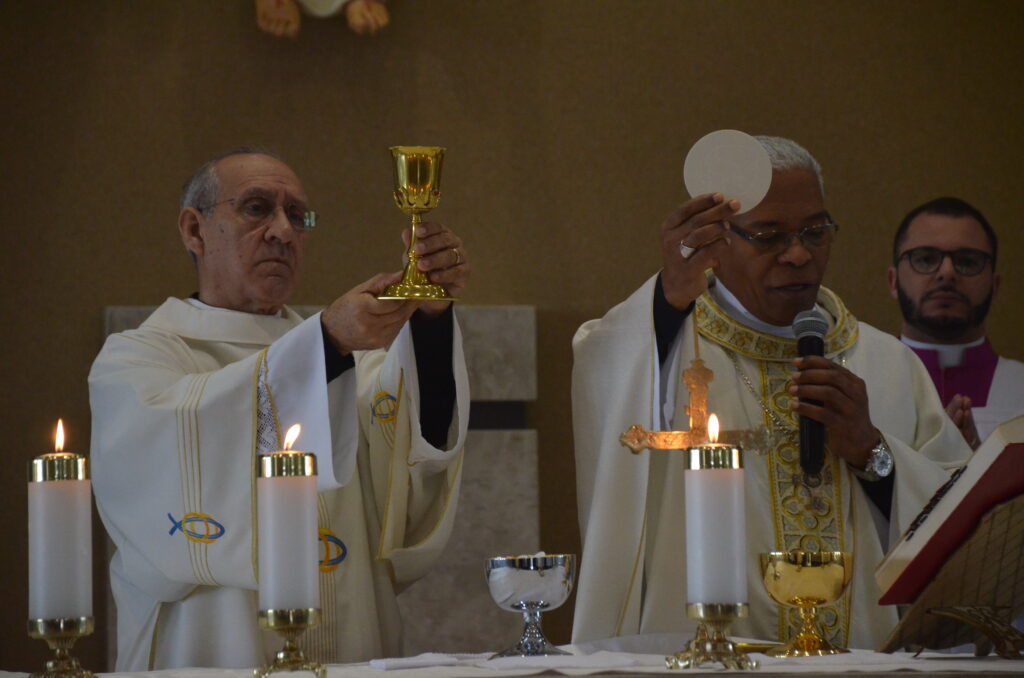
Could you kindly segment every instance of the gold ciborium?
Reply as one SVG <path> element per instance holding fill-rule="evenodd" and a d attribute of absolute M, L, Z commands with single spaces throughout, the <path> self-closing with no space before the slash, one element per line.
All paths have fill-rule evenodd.
<path fill-rule="evenodd" d="M 847 552 L 792 550 L 794 551 L 760 553 L 760 562 L 763 583 L 770 597 L 779 604 L 799 608 L 802 626 L 798 634 L 786 645 L 775 647 L 766 653 L 771 656 L 786 657 L 819 656 L 844 653 L 850 650 L 834 647 L 817 629 L 818 607 L 835 601 L 843 594 L 852 576 L 852 555 Z"/>
<path fill-rule="evenodd" d="M 444 286 L 431 283 L 425 274 L 417 268 L 418 256 L 415 251 L 417 241 L 416 228 L 421 222 L 421 215 L 435 208 L 439 201 L 441 172 L 445 148 L 424 146 L 394 146 L 389 149 L 392 155 L 394 167 L 394 196 L 397 206 L 404 212 L 411 215 L 412 234 L 407 255 L 408 259 L 401 282 L 386 287 L 379 299 L 454 300 Z"/>

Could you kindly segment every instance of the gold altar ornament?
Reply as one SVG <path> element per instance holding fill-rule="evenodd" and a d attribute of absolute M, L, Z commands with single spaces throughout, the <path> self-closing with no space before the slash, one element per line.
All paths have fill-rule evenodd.
<path fill-rule="evenodd" d="M 454 300 L 444 286 L 431 283 L 427 277 L 417 266 L 419 257 L 415 251 L 417 240 L 417 227 L 421 222 L 421 215 L 435 208 L 440 200 L 440 183 L 443 160 L 446 149 L 442 147 L 420 146 L 394 146 L 389 149 L 393 158 L 394 180 L 394 198 L 399 209 L 411 216 L 411 235 L 406 264 L 402 280 L 386 288 L 378 299 Z"/>
<path fill-rule="evenodd" d="M 786 657 L 822 656 L 850 652 L 844 648 L 835 647 L 822 635 L 817 627 L 818 613 L 817 608 L 835 601 L 843 594 L 852 577 L 852 556 L 849 552 L 792 550 L 785 552 L 767 552 L 759 555 L 763 584 L 770 597 L 779 604 L 799 608 L 802 626 L 797 635 L 786 644 L 767 651 L 770 656 Z"/>
<path fill-rule="evenodd" d="M 692 603 L 687 605 L 688 616 L 699 621 L 695 637 L 690 641 L 685 649 L 671 656 L 666 657 L 666 669 L 696 669 L 708 663 L 721 663 L 726 669 L 743 670 L 754 670 L 758 668 L 758 662 L 747 655 L 748 649 L 741 644 L 729 640 L 726 634 L 731 623 L 736 619 L 748 616 L 749 607 L 746 603 L 732 604 L 716 604 Z"/>

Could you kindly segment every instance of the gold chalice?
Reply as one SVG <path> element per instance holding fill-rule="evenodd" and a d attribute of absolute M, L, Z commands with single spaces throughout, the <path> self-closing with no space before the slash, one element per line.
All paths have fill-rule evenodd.
<path fill-rule="evenodd" d="M 416 228 L 421 222 L 421 215 L 436 207 L 440 198 L 440 186 L 441 171 L 445 148 L 424 146 L 395 146 L 390 148 L 394 164 L 394 196 L 397 206 L 404 212 L 411 215 L 412 231 L 408 253 L 408 261 L 401 281 L 386 288 L 379 299 L 454 300 L 444 286 L 431 283 L 425 274 L 417 269 L 418 255 L 414 252 L 417 240 Z"/>
<path fill-rule="evenodd" d="M 843 594 L 852 576 L 852 554 L 845 552 L 792 550 L 788 552 L 769 552 L 760 554 L 760 563 L 763 583 L 770 597 L 779 604 L 799 608 L 802 627 L 799 632 L 788 644 L 768 650 L 767 655 L 785 657 L 818 656 L 845 653 L 847 649 L 834 647 L 817 629 L 818 607 L 835 601 Z"/>

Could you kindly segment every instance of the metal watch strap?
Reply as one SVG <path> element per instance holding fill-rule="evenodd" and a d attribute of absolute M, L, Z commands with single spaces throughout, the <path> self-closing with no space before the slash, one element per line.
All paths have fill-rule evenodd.
<path fill-rule="evenodd" d="M 851 471 L 858 477 L 870 482 L 876 482 L 891 474 L 893 467 L 893 460 L 892 453 L 884 437 L 885 436 L 881 436 L 879 441 L 872 449 L 865 467 L 863 470 L 850 467 Z M 879 473 L 879 465 L 885 469 L 884 473 Z"/>

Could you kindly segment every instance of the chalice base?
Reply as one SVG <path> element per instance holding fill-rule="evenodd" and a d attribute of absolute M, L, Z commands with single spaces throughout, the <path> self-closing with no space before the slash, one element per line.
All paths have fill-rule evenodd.
<path fill-rule="evenodd" d="M 798 657 L 821 656 L 848 653 L 848 649 L 836 647 L 820 634 L 813 623 L 805 624 L 797 635 L 784 645 L 775 647 L 767 651 L 767 655 L 775 657 Z"/>
<path fill-rule="evenodd" d="M 39 619 L 28 621 L 28 633 L 32 638 L 45 640 L 49 646 L 55 653 L 54 659 L 47 661 L 45 671 L 31 673 L 30 678 L 96 678 L 95 674 L 81 667 L 77 659 L 70 655 L 70 650 L 78 638 L 91 634 L 94 627 L 94 620 L 91 616 L 81 618 Z"/>
<path fill-rule="evenodd" d="M 402 280 L 387 287 L 377 299 L 392 300 L 419 300 L 442 301 L 456 301 L 444 286 L 430 283 L 428 278 L 416 267 L 416 258 L 412 257 L 404 272 Z"/>
<path fill-rule="evenodd" d="M 273 630 L 285 639 L 285 645 L 276 655 L 275 660 L 268 665 L 254 669 L 254 678 L 268 678 L 272 673 L 306 671 L 313 673 L 317 678 L 326 678 L 326 667 L 322 664 L 306 659 L 297 644 L 297 638 L 309 627 L 319 622 L 319 609 L 295 609 L 293 610 L 260 610 L 258 618 L 259 626 Z"/>
<path fill-rule="evenodd" d="M 456 301 L 442 285 L 428 284 L 423 285 L 400 282 L 396 284 L 388 286 L 378 298 L 384 300 L 419 300 L 442 301 Z"/>
<path fill-rule="evenodd" d="M 505 657 L 568 655 L 572 653 L 560 649 L 551 644 L 544 635 L 541 625 L 541 614 L 542 604 L 530 602 L 523 604 L 524 629 L 521 637 L 517 644 L 508 649 L 493 655 L 490 659 Z"/>

